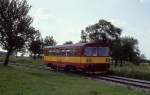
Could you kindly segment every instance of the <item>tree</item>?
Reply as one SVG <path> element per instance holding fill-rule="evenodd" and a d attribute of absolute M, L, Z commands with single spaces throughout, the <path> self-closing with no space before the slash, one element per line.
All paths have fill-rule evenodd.
<path fill-rule="evenodd" d="M 46 38 L 44 40 L 44 46 L 55 46 L 57 44 L 53 37 L 54 36 L 46 36 Z"/>
<path fill-rule="evenodd" d="M 87 37 L 89 41 L 92 42 L 107 41 L 113 40 L 115 39 L 119 39 L 120 35 L 121 35 L 121 31 L 123 31 L 119 28 L 114 26 L 112 23 L 102 19 L 103 20 L 99 20 L 99 22 L 93 25 L 91 25 L 87 27 L 86 28 L 83 32 L 83 29 L 81 33 L 83 34 L 81 38 L 84 39 L 84 42 Z"/>
<path fill-rule="evenodd" d="M 122 46 L 124 58 L 125 60 L 130 61 L 134 63 L 138 63 L 140 54 L 140 52 L 138 48 L 138 40 L 133 38 L 134 37 L 123 37 L 122 40 Z"/>
<path fill-rule="evenodd" d="M 4 65 L 7 66 L 9 61 L 9 57 L 15 50 L 23 48 L 28 41 L 35 33 L 34 28 L 30 26 L 32 22 L 32 18 L 28 15 L 28 13 L 30 9 L 30 4 L 29 6 L 26 0 L 0 0 L 0 44 L 2 47 L 2 48 L 7 50 L 7 54 L 5 60 Z"/>
<path fill-rule="evenodd" d="M 121 55 L 125 55 L 123 53 L 121 41 L 119 38 L 118 40 L 114 40 L 111 42 L 110 51 L 110 55 L 113 59 L 114 62 L 115 60 L 115 65 L 117 65 L 119 60 L 120 60 L 121 65 L 123 61 L 121 60 L 123 60 L 123 56 Z"/>
<path fill-rule="evenodd" d="M 32 54 L 33 54 L 33 58 L 36 59 L 36 55 L 40 56 L 43 52 L 43 44 L 42 40 L 34 40 L 36 41 L 32 41 L 31 45 L 30 43 L 30 48 L 29 49 Z"/>
<path fill-rule="evenodd" d="M 138 43 L 137 39 L 136 39 L 132 37 L 122 37 L 121 39 L 117 40 L 113 40 L 112 43 L 111 48 L 110 46 L 111 54 L 112 58 L 116 61 L 116 64 L 118 60 L 120 60 L 122 64 L 123 59 L 125 61 L 129 61 L 134 63 L 138 63 L 140 59 L 140 52 L 138 48 Z"/>
<path fill-rule="evenodd" d="M 69 44 L 73 44 L 73 42 L 71 41 L 67 41 L 63 44 L 65 45 Z"/>
<path fill-rule="evenodd" d="M 83 43 L 87 43 L 87 33 L 83 30 L 81 30 L 81 41 L 79 42 Z"/>
<path fill-rule="evenodd" d="M 42 40 L 41 35 L 39 31 L 37 30 L 35 30 L 36 34 L 37 35 L 33 35 L 35 36 L 30 40 L 29 46 L 29 50 L 31 53 L 32 56 L 33 54 L 33 58 L 36 59 L 36 55 L 41 56 L 39 55 L 43 54 L 43 44 L 44 46 L 43 39 Z"/>

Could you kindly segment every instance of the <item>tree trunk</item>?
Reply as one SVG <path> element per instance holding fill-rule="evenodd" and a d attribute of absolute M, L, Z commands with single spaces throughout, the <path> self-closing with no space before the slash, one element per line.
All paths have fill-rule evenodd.
<path fill-rule="evenodd" d="M 36 60 L 36 54 L 34 54 L 33 57 L 34 60 Z"/>
<path fill-rule="evenodd" d="M 118 64 L 118 59 L 115 59 L 115 68 Z"/>
<path fill-rule="evenodd" d="M 120 59 L 120 67 L 122 67 L 123 63 L 123 61 L 124 60 Z"/>
<path fill-rule="evenodd" d="M 18 58 L 18 54 L 17 56 L 18 52 L 16 50 L 15 54 L 16 58 Z"/>
<path fill-rule="evenodd" d="M 11 50 L 7 50 L 9 51 L 7 52 L 4 64 L 4 66 L 8 66 L 9 59 L 11 52 Z"/>

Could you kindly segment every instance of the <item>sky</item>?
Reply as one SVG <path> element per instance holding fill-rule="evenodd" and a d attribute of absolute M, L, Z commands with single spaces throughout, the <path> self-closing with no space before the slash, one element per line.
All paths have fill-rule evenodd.
<path fill-rule="evenodd" d="M 29 14 L 33 17 L 34 20 L 32 25 L 41 32 L 42 36 L 42 37 L 49 36 L 49 35 L 54 37 L 58 44 L 62 44 L 66 41 L 70 41 L 76 42 L 80 41 L 80 36 L 81 30 L 90 25 L 97 23 L 100 19 L 104 19 L 109 21 L 117 27 L 121 28 L 123 30 L 122 32 L 122 36 L 130 36 L 135 38 L 138 39 L 139 43 L 139 48 L 141 52 L 141 53 L 145 54 L 148 59 L 150 59 L 150 42 L 149 44 L 150 38 L 150 0 L 29 0 L 29 3 L 32 7 Z"/>

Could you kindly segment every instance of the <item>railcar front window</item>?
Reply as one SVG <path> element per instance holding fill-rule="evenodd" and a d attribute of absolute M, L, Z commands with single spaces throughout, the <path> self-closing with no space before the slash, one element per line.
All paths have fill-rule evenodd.
<path fill-rule="evenodd" d="M 97 56 L 97 48 L 95 47 L 88 47 L 86 48 L 85 49 L 85 55 L 88 56 Z"/>
<path fill-rule="evenodd" d="M 106 47 L 99 47 L 98 52 L 100 57 L 101 56 L 108 56 L 109 54 L 109 49 Z"/>

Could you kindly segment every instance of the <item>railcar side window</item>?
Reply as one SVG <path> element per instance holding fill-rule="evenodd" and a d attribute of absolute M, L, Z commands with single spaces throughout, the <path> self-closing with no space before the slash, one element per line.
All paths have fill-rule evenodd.
<path fill-rule="evenodd" d="M 48 53 L 48 55 L 55 55 L 56 56 L 58 51 L 54 50 L 49 50 Z"/>
<path fill-rule="evenodd" d="M 60 50 L 60 55 L 62 56 L 66 56 L 66 51 L 64 50 Z"/>
<path fill-rule="evenodd" d="M 86 47 L 85 50 L 85 55 L 88 56 L 98 56 L 97 52 L 97 48 L 95 47 Z"/>
<path fill-rule="evenodd" d="M 72 48 L 68 49 L 49 49 L 48 51 L 48 55 L 53 56 L 79 56 L 80 54 L 80 53 L 79 49 L 75 49 Z"/>
<path fill-rule="evenodd" d="M 72 51 L 70 50 L 66 50 L 66 56 L 71 56 L 72 55 Z"/>
<path fill-rule="evenodd" d="M 48 52 L 48 55 L 51 55 L 52 51 L 50 49 Z"/>
<path fill-rule="evenodd" d="M 99 47 L 98 52 L 100 57 L 101 56 L 108 56 L 109 54 L 109 49 L 106 47 Z"/>
<path fill-rule="evenodd" d="M 74 49 L 70 48 L 72 49 L 67 49 L 66 52 L 66 56 L 79 56 L 80 54 L 78 50 L 76 49 Z"/>

